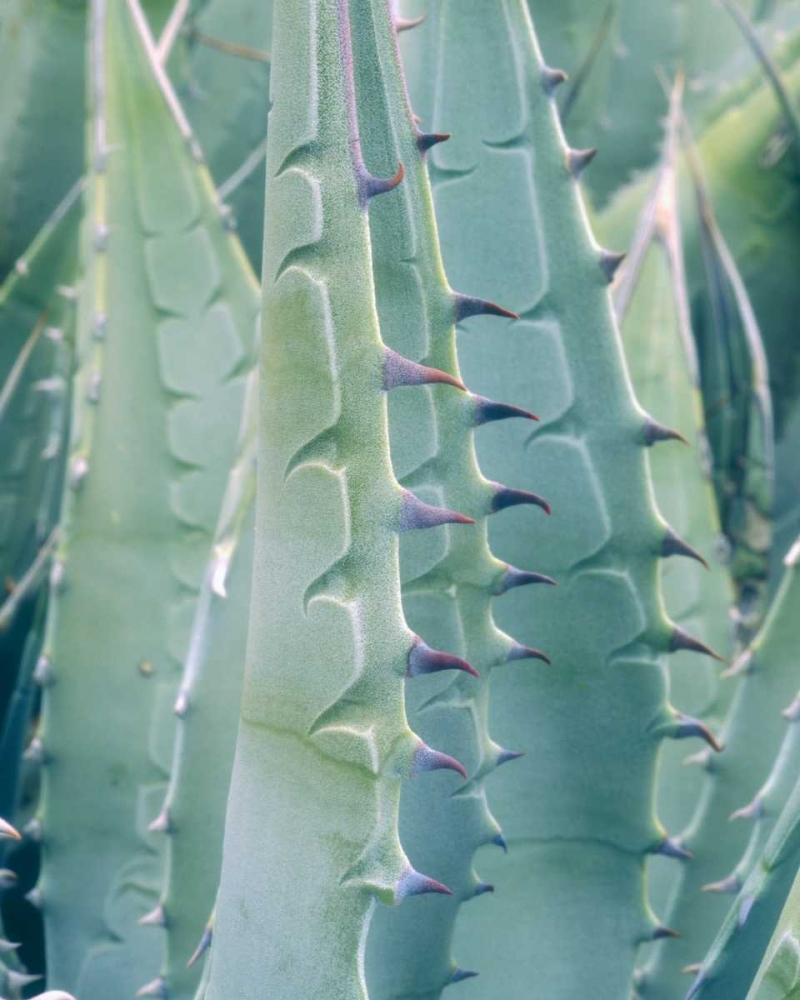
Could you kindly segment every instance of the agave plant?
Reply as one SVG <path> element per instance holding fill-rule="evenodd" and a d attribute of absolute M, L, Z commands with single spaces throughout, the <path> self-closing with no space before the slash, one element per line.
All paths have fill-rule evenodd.
<path fill-rule="evenodd" d="M 451 990 L 469 998 L 784 1000 L 797 992 L 800 847 L 800 577 L 800 358 L 795 331 L 800 145 L 800 6 L 792 0 L 690 6 L 646 0 L 595 5 L 549 0 L 258 0 L 7 0 L 0 24 L 0 570 L 7 590 L 0 604 L 0 995 L 6 1000 L 120 1000 L 132 996 L 196 1000 L 437 1000 Z"/>

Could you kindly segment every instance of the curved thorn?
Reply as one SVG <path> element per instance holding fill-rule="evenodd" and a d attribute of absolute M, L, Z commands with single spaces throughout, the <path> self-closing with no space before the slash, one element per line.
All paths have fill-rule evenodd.
<path fill-rule="evenodd" d="M 497 402 L 481 396 L 473 395 L 472 399 L 475 409 L 473 420 L 473 426 L 480 426 L 492 422 L 517 417 L 538 422 L 540 418 L 529 411 L 515 405 Z"/>
<path fill-rule="evenodd" d="M 517 587 L 533 584 L 545 584 L 556 587 L 556 581 L 547 575 L 520 569 L 509 564 L 494 591 L 495 596 L 499 596 Z"/>
<path fill-rule="evenodd" d="M 387 347 L 384 347 L 383 378 L 383 388 L 386 392 L 399 387 L 439 384 L 450 385 L 466 392 L 466 388 L 460 379 L 446 372 L 408 359 Z"/>
<path fill-rule="evenodd" d="M 710 569 L 709 564 L 701 554 L 677 535 L 672 528 L 668 527 L 663 539 L 660 553 L 662 557 L 667 558 L 674 556 L 683 556 L 694 559 L 702 565 L 706 570 Z"/>
<path fill-rule="evenodd" d="M 525 751 L 512 751 L 502 748 L 497 756 L 496 766 L 498 767 L 508 762 L 519 759 L 525 756 Z"/>
<path fill-rule="evenodd" d="M 12 952 L 16 950 L 21 946 L 21 942 L 16 943 L 0 938 L 0 954 L 4 954 Z"/>
<path fill-rule="evenodd" d="M 458 293 L 453 293 L 455 320 L 456 324 L 473 316 L 490 315 L 513 319 L 519 319 L 519 315 L 491 301 L 477 297 L 469 296 Z"/>
<path fill-rule="evenodd" d="M 677 939 L 681 937 L 680 933 L 670 928 L 663 926 L 658 926 L 653 932 L 651 938 L 654 941 L 662 939 L 671 938 Z"/>
<path fill-rule="evenodd" d="M 42 974 L 33 974 L 21 973 L 7 968 L 3 973 L 9 987 L 14 990 L 19 990 L 33 983 L 43 979 Z"/>
<path fill-rule="evenodd" d="M 577 180 L 586 168 L 593 160 L 597 153 L 597 148 L 594 147 L 580 150 L 568 148 L 566 155 L 567 168 L 570 174 Z"/>
<path fill-rule="evenodd" d="M 725 662 L 721 656 L 708 646 L 692 636 L 679 626 L 674 625 L 669 643 L 669 652 L 675 652 L 683 650 L 692 651 L 707 655 L 720 662 Z"/>
<path fill-rule="evenodd" d="M 167 927 L 167 919 L 166 912 L 163 906 L 159 903 L 150 911 L 143 916 L 138 921 L 138 925 L 143 926 L 149 926 L 163 928 Z"/>
<path fill-rule="evenodd" d="M 733 894 L 737 894 L 742 888 L 741 882 L 736 872 L 719 881 L 705 884 L 701 887 L 701 891 L 708 893 Z"/>
<path fill-rule="evenodd" d="M 138 990 L 135 995 L 138 998 L 160 998 L 160 1000 L 165 1000 L 168 996 L 168 991 L 166 981 L 162 976 L 159 976 Z"/>
<path fill-rule="evenodd" d="M 453 972 L 450 981 L 451 984 L 455 984 L 464 980 L 477 977 L 479 973 L 475 971 L 471 971 L 457 968 Z"/>
<path fill-rule="evenodd" d="M 448 895 L 453 895 L 452 891 L 443 883 L 424 875 L 409 867 L 400 878 L 397 884 L 396 896 L 399 901 L 412 896 L 433 893 Z"/>
<path fill-rule="evenodd" d="M 379 178 L 374 176 L 365 170 L 360 177 L 360 185 L 362 197 L 365 201 L 382 194 L 387 193 L 395 189 L 403 180 L 405 176 L 404 164 L 400 163 L 395 174 L 388 178 Z"/>
<path fill-rule="evenodd" d="M 174 830 L 169 809 L 165 806 L 155 819 L 148 825 L 148 831 L 151 832 L 170 834 L 174 832 Z"/>
<path fill-rule="evenodd" d="M 504 853 L 508 853 L 508 846 L 505 838 L 501 831 L 493 837 L 490 842 L 498 846 L 502 849 Z"/>
<path fill-rule="evenodd" d="M 546 93 L 550 95 L 555 91 L 558 86 L 565 82 L 568 78 L 568 74 L 564 71 L 560 69 L 547 66 L 543 66 L 541 73 L 541 80 Z"/>
<path fill-rule="evenodd" d="M 600 253 L 599 262 L 601 269 L 609 284 L 613 281 L 616 274 L 619 268 L 625 259 L 626 253 L 619 253 L 603 249 Z"/>
<path fill-rule="evenodd" d="M 467 776 L 466 771 L 462 764 L 453 757 L 445 753 L 436 750 L 421 742 L 414 751 L 411 768 L 411 777 L 417 776 L 422 773 L 442 769 L 456 771 L 465 781 Z"/>
<path fill-rule="evenodd" d="M 506 656 L 506 661 L 510 662 L 518 660 L 531 659 L 536 659 L 551 665 L 551 659 L 544 653 L 538 649 L 514 642 Z"/>
<path fill-rule="evenodd" d="M 395 18 L 394 22 L 395 30 L 399 32 L 410 30 L 422 24 L 426 19 L 427 15 L 423 14 L 416 18 L 403 18 L 401 17 Z"/>
<path fill-rule="evenodd" d="M 693 853 L 682 845 L 680 838 L 672 838 L 668 836 L 655 847 L 655 853 L 682 860 L 692 860 L 694 857 Z"/>
<path fill-rule="evenodd" d="M 473 898 L 488 893 L 495 893 L 495 886 L 489 883 L 479 882 L 474 891 Z"/>
<path fill-rule="evenodd" d="M 423 156 L 429 149 L 438 144 L 448 141 L 451 137 L 451 133 L 433 133 L 417 132 L 416 145 Z"/>
<path fill-rule="evenodd" d="M 754 668 L 753 649 L 745 649 L 734 661 L 731 665 L 720 673 L 720 679 L 729 679 L 742 674 L 750 673 Z"/>
<path fill-rule="evenodd" d="M 678 431 L 667 427 L 656 421 L 652 417 L 646 416 L 643 431 L 644 440 L 646 447 L 651 447 L 656 444 L 667 441 L 679 441 L 690 447 L 689 441 Z"/>
<path fill-rule="evenodd" d="M 679 714 L 677 721 L 677 725 L 673 734 L 673 738 L 678 739 L 697 737 L 702 738 L 713 749 L 717 752 L 721 752 L 723 748 L 710 728 L 702 721 L 687 715 Z"/>
<path fill-rule="evenodd" d="M 749 804 L 741 808 L 734 811 L 729 817 L 729 821 L 740 819 L 755 820 L 762 818 L 764 814 L 764 807 L 763 800 L 760 794 L 757 794 Z"/>
<path fill-rule="evenodd" d="M 447 524 L 475 524 L 475 519 L 451 510 L 430 505 L 422 501 L 409 491 L 403 490 L 399 530 L 402 532 L 410 530 L 421 530 Z"/>
<path fill-rule="evenodd" d="M 526 504 L 540 507 L 547 515 L 551 515 L 551 509 L 548 503 L 540 496 L 530 491 L 510 488 L 494 482 L 490 484 L 493 494 L 490 503 L 490 512 L 495 513 L 510 507 Z"/>
<path fill-rule="evenodd" d="M 408 664 L 406 676 L 412 678 L 425 674 L 436 673 L 443 670 L 460 670 L 479 678 L 479 673 L 464 659 L 455 655 L 432 649 L 417 635 L 413 641 L 408 657 Z"/>

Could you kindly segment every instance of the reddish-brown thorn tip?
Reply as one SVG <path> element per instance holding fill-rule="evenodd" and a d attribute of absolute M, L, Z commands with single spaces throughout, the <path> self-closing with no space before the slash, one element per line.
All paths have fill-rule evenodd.
<path fill-rule="evenodd" d="M 383 388 L 387 391 L 401 387 L 438 384 L 449 385 L 466 392 L 466 388 L 460 379 L 444 371 L 408 359 L 385 346 L 384 351 L 383 374 Z"/>
<path fill-rule="evenodd" d="M 432 649 L 418 635 L 413 641 L 408 657 L 407 676 L 413 678 L 425 674 L 437 673 L 443 670 L 460 670 L 479 678 L 479 672 L 464 659 L 452 654 Z"/>

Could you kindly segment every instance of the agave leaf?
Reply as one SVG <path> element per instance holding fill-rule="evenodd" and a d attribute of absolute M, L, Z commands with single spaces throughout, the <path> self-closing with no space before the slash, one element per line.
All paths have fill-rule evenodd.
<path fill-rule="evenodd" d="M 207 171 L 198 160 L 196 143 L 156 60 L 144 17 L 134 0 L 98 0 L 93 4 L 88 47 L 92 61 L 87 182 L 70 455 L 57 558 L 53 566 L 45 652 L 56 683 L 47 690 L 41 743 L 52 765 L 45 768 L 40 819 L 43 836 L 43 864 L 39 887 L 46 927 L 48 972 L 52 986 L 73 990 L 84 1000 L 130 995 L 158 971 L 160 935 L 135 922 L 151 908 L 162 879 L 158 842 L 145 828 L 160 804 L 173 736 L 169 710 L 177 689 L 191 620 L 236 439 L 255 319 L 253 282 L 237 238 L 228 232 Z"/>
<path fill-rule="evenodd" d="M 460 785 L 455 775 L 410 783 L 404 789 L 400 812 L 400 837 L 414 867 L 443 879 L 454 895 L 409 901 L 399 908 L 377 907 L 366 942 L 366 980 L 369 997 L 438 996 L 445 986 L 474 974 L 460 969 L 450 945 L 459 906 L 485 891 L 473 868 L 474 851 L 491 840 L 501 841 L 502 833 L 487 804 L 483 786 L 497 768 L 518 756 L 491 740 L 485 723 L 490 676 L 512 658 L 535 658 L 536 650 L 526 650 L 493 624 L 493 599 L 515 585 L 547 581 L 535 573 L 508 566 L 493 557 L 487 543 L 487 521 L 513 502 L 537 506 L 538 498 L 487 481 L 478 471 L 473 442 L 474 428 L 501 418 L 531 418 L 525 411 L 435 385 L 406 389 L 389 397 L 389 422 L 394 470 L 403 483 L 427 500 L 474 516 L 477 527 L 466 531 L 455 528 L 433 541 L 423 535 L 404 535 L 401 541 L 404 613 L 411 627 L 428 645 L 413 662 L 407 693 L 413 730 L 466 765 L 468 782 Z M 454 322 L 469 313 L 490 315 L 499 335 L 510 319 L 499 305 L 453 294 L 442 269 L 424 157 L 447 136 L 423 133 L 415 122 L 408 103 L 387 0 L 351 0 L 351 18 L 360 27 L 354 38 L 357 105 L 361 119 L 365 162 L 373 175 L 386 177 L 400 160 L 406 169 L 403 185 L 370 204 L 372 260 L 382 338 L 389 347 L 429 368 L 427 380 L 459 379 Z M 431 645 L 463 658 L 430 653 Z"/>
<path fill-rule="evenodd" d="M 497 604 L 497 624 L 520 641 L 546 649 L 555 669 L 513 664 L 493 679 L 489 730 L 506 746 L 528 751 L 525 758 L 498 773 L 488 793 L 510 849 L 507 859 L 480 852 L 475 862 L 483 880 L 498 889 L 492 898 L 463 910 L 454 941 L 459 959 L 509 997 L 533 980 L 549 998 L 593 994 L 628 997 L 637 944 L 664 933 L 642 899 L 645 856 L 667 847 L 665 831 L 652 813 L 653 781 L 662 738 L 704 734 L 701 726 L 682 718 L 667 704 L 662 653 L 686 641 L 665 618 L 658 585 L 658 556 L 664 549 L 665 525 L 654 510 L 645 454 L 648 419 L 633 398 L 606 289 L 619 258 L 597 248 L 589 233 L 574 175 L 586 159 L 565 146 L 550 93 L 561 77 L 543 64 L 522 4 L 508 1 L 497 10 L 478 3 L 446 3 L 428 12 L 428 22 L 409 36 L 407 66 L 422 114 L 426 130 L 453 132 L 453 139 L 429 153 L 445 262 L 453 281 L 520 312 L 522 320 L 510 328 L 501 352 L 475 329 L 464 333 L 458 348 L 466 380 L 481 394 L 508 399 L 542 416 L 533 434 L 509 421 L 484 429 L 477 455 L 488 476 L 542 491 L 553 502 L 554 518 L 544 532 L 512 510 L 489 525 L 493 552 L 556 577 L 560 586 L 537 599 L 519 590 Z M 519 449 L 527 440 L 526 459 L 520 464 Z"/>
<path fill-rule="evenodd" d="M 273 99 L 267 157 L 267 219 L 255 573 L 242 712 L 226 825 L 222 876 L 216 911 L 207 997 L 254 997 L 267 992 L 354 1000 L 363 996 L 363 945 L 376 897 L 390 904 L 419 893 L 448 891 L 440 883 L 413 870 L 401 848 L 396 824 L 402 776 L 460 764 L 425 746 L 408 726 L 404 706 L 405 673 L 413 669 L 419 645 L 402 617 L 397 533 L 465 519 L 461 514 L 426 505 L 398 485 L 390 461 L 385 391 L 401 383 L 410 363 L 385 352 L 376 311 L 367 205 L 402 182 L 402 169 L 386 181 L 370 173 L 362 159 L 359 134 L 367 129 L 355 113 L 352 32 L 367 30 L 345 1 L 279 0 L 275 7 Z M 453 299 L 442 303 L 453 315 Z"/>
<path fill-rule="evenodd" d="M 692 999 L 715 1000 L 738 995 L 752 982 L 763 958 L 800 865 L 800 784 L 795 783 L 788 800 L 782 808 L 761 854 L 745 880 L 706 957 L 688 995 Z M 763 665 L 781 660 L 789 662 L 797 670 L 797 613 L 799 596 L 797 566 L 800 544 L 796 544 L 787 558 L 784 579 L 762 630 L 754 646 L 753 656 Z M 797 782 L 796 765 L 793 776 Z"/>
<path fill-rule="evenodd" d="M 700 636 L 727 659 L 733 651 L 733 636 L 729 615 L 734 596 L 730 576 L 718 559 L 720 526 L 713 490 L 699 384 L 699 367 L 691 325 L 677 201 L 676 168 L 681 116 L 681 81 L 674 88 L 661 168 L 639 223 L 614 296 L 629 369 L 640 404 L 662 425 L 655 433 L 680 433 L 694 450 L 675 446 L 652 449 L 649 458 L 656 498 L 663 514 L 679 536 L 708 558 L 711 573 L 702 579 L 690 563 L 674 560 L 662 563 L 662 583 L 667 610 L 681 627 Z M 674 701 L 715 729 L 721 724 L 736 686 L 718 680 L 718 666 L 708 661 L 698 665 L 686 652 L 670 659 L 670 693 Z M 690 850 L 691 820 L 707 778 L 703 770 L 685 768 L 686 748 L 676 744 L 665 746 L 658 779 L 658 815 L 670 831 L 687 831 L 688 838 L 678 837 L 677 843 Z M 681 876 L 669 858 L 653 858 L 647 869 L 652 902 L 658 913 L 667 914 Z"/>
<path fill-rule="evenodd" d="M 791 789 L 794 759 L 791 752 L 797 737 L 792 728 L 784 741 L 784 727 L 777 724 L 780 714 L 798 690 L 795 642 L 798 587 L 796 570 L 790 565 L 760 633 L 734 669 L 741 675 L 730 712 L 720 736 L 726 749 L 718 763 L 709 763 L 709 781 L 686 840 L 695 856 L 672 903 L 672 922 L 682 930 L 682 937 L 672 949 L 660 949 L 649 966 L 648 997 L 673 997 L 683 979 L 680 969 L 701 960 L 730 907 L 730 892 L 736 892 L 760 866 L 759 855 L 747 847 L 755 835 L 761 847 Z M 776 759 L 779 763 L 765 795 L 762 786 Z M 749 822 L 764 808 L 755 834 L 751 834 Z M 754 810 L 740 812 L 753 802 Z"/>

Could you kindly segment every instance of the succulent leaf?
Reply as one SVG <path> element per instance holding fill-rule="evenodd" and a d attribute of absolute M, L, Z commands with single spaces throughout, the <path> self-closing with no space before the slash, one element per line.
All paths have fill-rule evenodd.
<path fill-rule="evenodd" d="M 788 719 L 788 729 L 777 724 L 781 712 L 797 693 L 797 611 L 800 598 L 800 578 L 794 565 L 787 565 L 782 584 L 758 635 L 739 661 L 739 679 L 724 682 L 737 684 L 734 700 L 720 735 L 726 749 L 717 766 L 709 767 L 703 796 L 683 841 L 696 857 L 693 863 L 682 870 L 676 892 L 668 911 L 671 923 L 681 929 L 682 937 L 670 951 L 659 949 L 650 963 L 648 988 L 653 997 L 670 997 L 684 980 L 680 971 L 686 964 L 698 961 L 709 947 L 731 904 L 731 894 L 739 891 L 759 868 L 768 837 L 774 833 L 797 776 L 798 735 L 794 723 Z M 736 812 L 749 805 L 754 806 L 737 818 Z M 736 980 L 727 979 L 729 989 Z"/>
<path fill-rule="evenodd" d="M 767 841 L 762 853 L 747 877 L 700 968 L 686 1000 L 721 1000 L 736 995 L 744 984 L 750 984 L 756 976 L 761 962 L 768 953 L 770 939 L 776 927 L 781 930 L 781 914 L 800 866 L 800 783 L 796 783 Z M 795 600 L 787 607 L 786 598 L 790 591 L 785 589 L 779 609 L 796 608 Z M 797 614 L 794 610 L 791 625 L 796 633 Z M 796 661 L 796 641 L 791 652 Z M 790 566 L 789 572 L 795 576 L 794 568 Z"/>
<path fill-rule="evenodd" d="M 499 627 L 522 640 L 542 647 L 553 660 L 553 670 L 511 665 L 493 680 L 488 722 L 508 746 L 527 751 L 525 758 L 498 772 L 487 790 L 510 851 L 507 858 L 478 855 L 481 878 L 497 887 L 491 900 L 463 909 L 455 935 L 455 954 L 508 993 L 534 980 L 547 996 L 628 996 L 637 944 L 665 933 L 642 901 L 644 859 L 666 836 L 651 810 L 652 790 L 661 739 L 688 731 L 666 699 L 662 653 L 690 642 L 665 619 L 658 584 L 658 556 L 665 527 L 654 509 L 645 456 L 647 421 L 631 392 L 607 295 L 607 282 L 621 262 L 617 255 L 599 250 L 590 235 L 551 97 L 552 70 L 542 60 L 522 5 L 509 1 L 495 7 L 465 2 L 441 4 L 428 11 L 428 22 L 404 43 L 416 109 L 430 132 L 452 132 L 452 139 L 428 152 L 445 263 L 452 281 L 520 313 L 501 345 L 480 335 L 479 319 L 467 323 L 458 348 L 464 380 L 474 391 L 532 409 L 542 418 L 534 431 L 512 420 L 489 425 L 478 439 L 478 458 L 488 475 L 538 489 L 553 501 L 554 518 L 543 533 L 513 510 L 490 523 L 490 542 L 498 557 L 540 569 L 557 579 L 560 586 L 538 597 L 517 589 L 495 608 Z M 504 934 L 492 933 L 502 913 Z"/>
<path fill-rule="evenodd" d="M 399 532 L 464 518 L 417 500 L 397 483 L 389 454 L 384 346 L 376 306 L 368 213 L 371 200 L 389 197 L 404 175 L 401 168 L 379 176 L 364 159 L 355 100 L 355 61 L 364 55 L 352 45 L 351 24 L 362 30 L 347 1 L 279 0 L 275 6 L 271 118 L 267 154 L 265 293 L 262 354 L 264 376 L 259 429 L 258 498 L 254 585 L 242 712 L 226 825 L 223 864 L 205 997 L 259 996 L 265 991 L 353 1000 L 363 997 L 363 951 L 375 899 L 392 904 L 418 894 L 450 892 L 439 880 L 414 870 L 401 848 L 396 825 L 401 779 L 424 769 L 457 766 L 455 761 L 426 746 L 408 727 L 404 705 L 405 673 L 416 641 L 403 616 L 400 598 Z M 274 926 L 274 912 L 283 914 L 279 931 Z"/>
<path fill-rule="evenodd" d="M 53 568 L 45 650 L 56 683 L 47 689 L 42 742 L 54 765 L 45 769 L 41 810 L 43 866 L 38 888 L 45 924 L 51 985 L 77 991 L 83 1000 L 132 993 L 159 970 L 159 933 L 136 923 L 154 905 L 161 881 L 160 841 L 146 830 L 169 766 L 173 724 L 171 714 L 191 620 L 240 421 L 243 386 L 255 324 L 254 282 L 237 239 L 226 228 L 208 173 L 196 159 L 196 145 L 162 72 L 159 76 L 144 15 L 134 0 L 98 0 L 93 4 L 88 41 L 92 62 L 87 160 L 92 167 L 86 185 L 70 454 L 57 553 Z M 103 709 L 86 715 L 93 703 Z"/>

